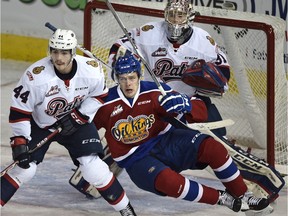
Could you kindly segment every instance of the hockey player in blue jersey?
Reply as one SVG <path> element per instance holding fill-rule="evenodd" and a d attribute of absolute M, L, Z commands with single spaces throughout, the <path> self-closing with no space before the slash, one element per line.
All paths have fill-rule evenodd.
<path fill-rule="evenodd" d="M 223 145 L 209 136 L 194 130 L 188 129 L 176 128 L 162 119 L 169 117 L 185 118 L 194 123 L 194 117 L 197 113 L 197 121 L 205 121 L 207 117 L 204 102 L 194 97 L 190 98 L 186 95 L 175 92 L 167 84 L 161 83 L 167 95 L 162 96 L 155 82 L 141 81 L 141 67 L 139 61 L 132 55 L 119 56 L 116 60 L 112 72 L 118 85 L 109 89 L 108 96 L 104 98 L 105 104 L 97 111 L 94 121 L 96 128 L 105 128 L 105 136 L 112 156 L 119 166 L 125 169 L 133 182 L 140 188 L 158 195 L 172 197 L 189 201 L 215 205 L 217 204 L 227 206 L 235 212 L 251 210 L 258 211 L 266 208 L 269 204 L 268 200 L 264 198 L 258 198 L 250 194 L 236 165 L 231 158 Z M 180 174 L 184 170 L 204 169 L 207 165 L 211 167 L 218 178 L 226 188 L 225 192 L 199 183 Z"/>

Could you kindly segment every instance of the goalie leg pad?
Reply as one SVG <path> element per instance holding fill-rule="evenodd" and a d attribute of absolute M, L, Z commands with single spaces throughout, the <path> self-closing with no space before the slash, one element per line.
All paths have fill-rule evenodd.
<path fill-rule="evenodd" d="M 230 155 L 234 161 L 237 165 L 240 172 L 244 179 L 250 181 L 250 189 L 248 183 L 248 188 L 253 191 L 254 194 L 259 196 L 268 198 L 271 203 L 279 196 L 278 194 L 285 184 L 285 182 L 283 178 L 278 171 L 263 160 L 241 149 L 241 148 L 231 144 L 223 138 L 224 143 Z M 251 188 L 251 184 L 255 186 L 254 188 Z"/>
<path fill-rule="evenodd" d="M 101 197 L 101 195 L 95 186 L 92 185 L 84 179 L 82 174 L 79 168 L 77 168 L 72 176 L 69 181 L 70 185 L 72 186 L 85 195 L 88 199 L 99 198 Z M 117 177 L 118 177 L 123 170 L 123 169 L 119 167 L 115 161 L 113 159 L 109 150 L 108 146 L 107 145 L 104 149 L 105 156 L 101 159 L 109 166 L 110 171 L 113 172 L 114 176 Z"/>
<path fill-rule="evenodd" d="M 72 176 L 69 181 L 70 185 L 72 186 L 85 195 L 89 199 L 97 198 L 96 199 L 101 197 L 101 196 L 97 189 L 83 178 L 83 176 L 79 168 L 80 167 L 78 167 Z"/>

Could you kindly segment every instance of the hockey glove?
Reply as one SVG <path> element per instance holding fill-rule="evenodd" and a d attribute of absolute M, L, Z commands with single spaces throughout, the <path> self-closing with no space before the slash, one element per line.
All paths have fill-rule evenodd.
<path fill-rule="evenodd" d="M 192 105 L 190 100 L 188 96 L 184 94 L 176 93 L 168 93 L 168 94 L 164 96 L 159 98 L 160 104 L 167 112 L 171 113 L 175 112 L 180 114 L 182 113 L 186 113 L 191 112 L 192 108 Z"/>
<path fill-rule="evenodd" d="M 26 169 L 30 167 L 29 162 L 30 164 L 30 154 L 28 153 L 29 149 L 27 145 L 28 144 L 28 140 L 25 137 L 21 136 L 18 136 L 10 138 L 10 142 L 12 150 L 12 154 L 14 162 L 18 161 L 18 166 L 22 168 Z"/>
<path fill-rule="evenodd" d="M 62 130 L 60 133 L 61 135 L 66 136 L 72 135 L 74 133 L 83 125 L 87 123 L 88 123 L 89 117 L 84 115 L 79 111 L 75 107 L 75 109 L 70 112 L 72 113 L 70 113 L 59 120 L 55 123 L 54 127 L 58 128 L 59 126 L 63 129 Z"/>
<path fill-rule="evenodd" d="M 210 97 L 212 96 L 217 97 L 221 97 L 228 89 L 227 79 L 223 74 L 220 68 L 220 67 L 217 66 L 210 62 L 205 62 L 205 61 L 201 59 L 196 61 L 191 64 L 183 74 L 181 78 L 184 83 L 197 89 L 197 93 L 201 95 Z M 229 68 L 225 69 L 229 71 Z"/>

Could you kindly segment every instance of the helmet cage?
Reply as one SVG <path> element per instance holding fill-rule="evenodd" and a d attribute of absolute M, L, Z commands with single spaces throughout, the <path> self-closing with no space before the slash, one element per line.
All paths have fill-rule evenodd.
<path fill-rule="evenodd" d="M 164 11 L 165 20 L 167 24 L 167 28 L 168 38 L 175 41 L 179 40 L 180 37 L 189 29 L 190 29 L 193 23 L 195 16 L 195 14 L 192 8 L 192 5 L 188 3 L 188 0 L 172 0 L 168 2 L 166 7 Z"/>

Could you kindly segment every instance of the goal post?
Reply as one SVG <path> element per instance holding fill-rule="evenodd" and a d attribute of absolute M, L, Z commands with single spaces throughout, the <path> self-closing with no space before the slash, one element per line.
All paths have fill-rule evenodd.
<path fill-rule="evenodd" d="M 219 48 L 226 54 L 231 67 L 231 78 L 229 82 L 229 91 L 220 99 L 211 99 L 215 103 L 224 119 L 231 119 L 235 121 L 235 125 L 227 128 L 227 137 L 235 140 L 238 145 L 251 147 L 256 155 L 267 160 L 270 165 L 278 164 L 287 166 L 287 108 L 287 77 L 284 66 L 285 21 L 279 18 L 265 15 L 221 9 L 217 9 L 197 6 L 193 9 L 201 14 L 195 17 L 194 25 L 202 28 L 207 31 L 218 44 Z M 99 58 L 107 62 L 110 48 L 115 41 L 124 34 L 117 22 L 103 1 L 89 1 L 84 11 L 84 47 L 90 50 Z M 115 0 L 111 3 L 128 31 L 132 28 L 139 27 L 151 21 L 163 20 L 165 3 L 127 0 Z M 107 76 L 108 87 L 114 86 L 114 82 Z"/>

